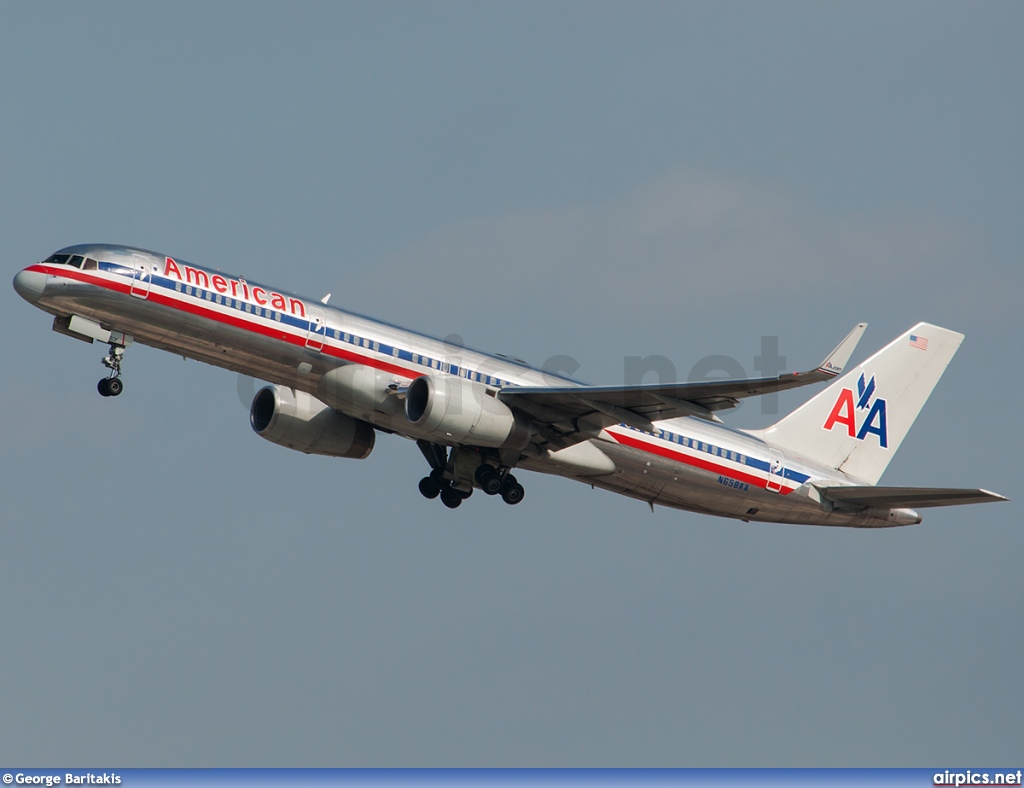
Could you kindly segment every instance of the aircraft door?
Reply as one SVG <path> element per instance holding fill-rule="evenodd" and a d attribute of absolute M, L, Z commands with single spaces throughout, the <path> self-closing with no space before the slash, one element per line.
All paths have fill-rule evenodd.
<path fill-rule="evenodd" d="M 766 487 L 768 491 L 777 493 L 781 492 L 785 466 L 783 453 L 779 450 L 771 447 L 769 450 L 770 457 L 769 474 Z"/>
<path fill-rule="evenodd" d="M 138 255 L 133 255 L 133 275 L 130 290 L 130 295 L 142 299 L 147 299 L 149 294 L 152 280 L 152 274 L 148 260 Z"/>
<path fill-rule="evenodd" d="M 326 335 L 327 326 L 324 320 L 319 315 L 314 315 L 310 321 L 306 341 L 306 347 L 318 352 L 322 351 Z"/>

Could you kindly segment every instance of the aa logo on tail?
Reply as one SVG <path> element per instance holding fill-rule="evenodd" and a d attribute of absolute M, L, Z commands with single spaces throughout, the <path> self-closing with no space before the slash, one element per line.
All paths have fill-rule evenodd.
<path fill-rule="evenodd" d="M 866 382 L 863 372 L 858 380 L 856 404 L 853 390 L 846 388 L 842 389 L 823 427 L 830 432 L 838 425 L 845 425 L 849 437 L 863 441 L 869 433 L 876 435 L 882 448 L 887 448 L 887 433 L 886 400 L 881 398 L 871 400 L 875 392 L 875 376 Z M 857 423 L 858 416 L 863 417 L 858 429 Z"/>

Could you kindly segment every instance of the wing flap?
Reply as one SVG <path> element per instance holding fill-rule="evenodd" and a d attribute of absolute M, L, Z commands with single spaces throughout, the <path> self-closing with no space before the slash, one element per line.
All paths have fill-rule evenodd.
<path fill-rule="evenodd" d="M 902 508 L 923 508 L 1010 500 L 996 493 L 981 489 L 905 487 L 837 486 L 817 488 L 823 496 L 838 504 L 852 506 Z"/>

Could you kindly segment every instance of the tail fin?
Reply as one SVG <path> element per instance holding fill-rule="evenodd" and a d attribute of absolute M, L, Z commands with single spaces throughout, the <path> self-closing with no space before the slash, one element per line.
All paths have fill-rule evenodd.
<path fill-rule="evenodd" d="M 837 380 L 825 390 L 760 434 L 768 442 L 839 470 L 872 485 L 877 483 L 964 338 L 962 334 L 926 323 L 919 323 L 884 348 Z"/>

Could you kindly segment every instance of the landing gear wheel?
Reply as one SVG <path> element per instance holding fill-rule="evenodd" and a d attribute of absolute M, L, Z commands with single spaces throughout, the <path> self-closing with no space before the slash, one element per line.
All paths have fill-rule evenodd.
<path fill-rule="evenodd" d="M 505 503 L 512 505 L 520 503 L 525 496 L 525 491 L 522 486 L 513 480 L 510 484 L 507 481 L 501 492 L 501 496 Z"/>
<path fill-rule="evenodd" d="M 498 472 L 490 465 L 484 464 L 478 467 L 474 475 L 477 483 L 486 495 L 495 495 L 501 492 L 503 482 Z"/>
<path fill-rule="evenodd" d="M 107 389 L 109 396 L 117 397 L 123 392 L 123 383 L 120 378 L 115 377 L 107 379 Z"/>
<path fill-rule="evenodd" d="M 449 487 L 440 491 L 440 497 L 443 504 L 450 509 L 454 509 L 459 507 L 463 500 L 462 493 Z"/>
<path fill-rule="evenodd" d="M 428 476 L 421 479 L 419 483 L 419 491 L 426 499 L 436 499 L 441 492 L 441 487 L 432 476 Z"/>
<path fill-rule="evenodd" d="M 104 397 L 108 397 L 112 395 L 111 394 L 109 387 L 110 378 L 104 378 L 99 381 L 97 385 L 97 389 L 100 395 Z"/>

